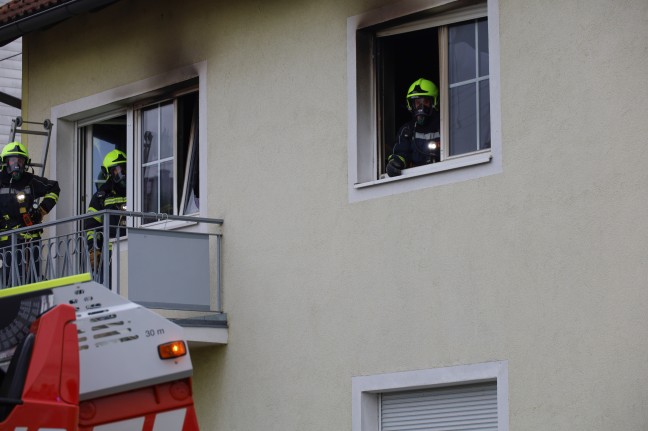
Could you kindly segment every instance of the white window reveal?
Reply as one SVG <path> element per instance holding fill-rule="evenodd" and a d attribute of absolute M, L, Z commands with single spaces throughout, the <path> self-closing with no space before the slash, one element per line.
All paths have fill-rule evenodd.
<path fill-rule="evenodd" d="M 400 2 L 384 8 L 348 19 L 349 169 L 349 200 L 357 201 L 490 175 L 501 172 L 501 145 L 499 95 L 499 64 L 498 7 L 497 0 L 477 2 L 428 0 L 421 2 Z M 385 168 L 388 158 L 392 153 L 399 128 L 413 117 L 406 108 L 406 96 L 409 86 L 420 77 L 432 81 L 439 89 L 438 115 L 441 151 L 438 159 L 433 157 L 433 163 L 408 165 L 401 176 L 387 177 Z"/>

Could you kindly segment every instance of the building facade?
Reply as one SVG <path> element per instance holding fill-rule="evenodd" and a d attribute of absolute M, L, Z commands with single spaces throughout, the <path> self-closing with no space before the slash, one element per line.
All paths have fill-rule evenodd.
<path fill-rule="evenodd" d="M 51 119 L 54 126 L 47 171 L 63 188 L 54 216 L 62 219 L 84 212 L 97 180 L 97 163 L 108 149 L 121 148 L 129 155 L 128 206 L 136 211 L 223 218 L 222 296 L 229 327 L 227 341 L 193 348 L 195 397 L 202 430 L 406 430 L 419 423 L 425 429 L 544 430 L 645 430 L 648 425 L 647 263 L 648 172 L 645 168 L 648 100 L 648 3 L 644 0 L 612 1 L 448 0 L 219 1 L 121 0 L 23 35 L 23 115 L 32 119 Z M 436 81 L 440 88 L 441 162 L 405 170 L 401 177 L 385 177 L 385 164 L 400 124 L 409 117 L 404 107 L 406 86 L 421 76 Z"/>

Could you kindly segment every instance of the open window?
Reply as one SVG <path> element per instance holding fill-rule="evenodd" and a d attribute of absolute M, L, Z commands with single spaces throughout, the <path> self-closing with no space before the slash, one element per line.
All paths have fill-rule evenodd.
<path fill-rule="evenodd" d="M 128 207 L 135 211 L 159 213 L 174 215 L 189 215 L 198 214 L 200 209 L 199 156 L 199 133 L 198 86 L 194 81 L 155 91 L 155 97 L 147 93 L 123 103 L 119 109 L 108 111 L 100 115 L 86 118 L 77 122 L 77 133 L 79 145 L 79 210 L 85 212 L 92 196 L 105 180 L 101 171 L 103 159 L 110 150 L 118 149 L 128 154 L 127 171 L 129 175 L 127 194 Z"/>
<path fill-rule="evenodd" d="M 136 185 L 139 208 L 141 212 L 151 212 L 175 215 L 186 215 L 198 213 L 199 207 L 198 136 L 198 94 L 196 90 L 176 95 L 168 99 L 141 106 L 135 110 L 136 121 L 139 127 L 136 133 L 135 145 L 138 149 Z"/>
<path fill-rule="evenodd" d="M 430 0 L 414 4 L 402 2 L 376 12 L 353 17 L 348 19 L 349 63 L 349 191 L 351 201 L 360 200 L 492 174 L 501 171 L 501 142 L 499 128 L 499 58 L 497 28 L 497 0 L 441 2 Z M 409 86 L 420 77 L 433 81 L 439 89 L 439 110 L 440 157 L 434 163 L 409 166 L 400 177 L 388 177 L 385 172 L 386 161 L 392 153 L 399 127 L 413 119 L 406 106 L 406 96 Z M 463 168 L 472 167 L 469 173 Z"/>

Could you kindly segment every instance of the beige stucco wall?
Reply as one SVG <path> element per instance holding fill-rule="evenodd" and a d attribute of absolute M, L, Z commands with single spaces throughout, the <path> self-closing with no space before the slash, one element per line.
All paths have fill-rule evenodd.
<path fill-rule="evenodd" d="M 503 360 L 509 361 L 510 430 L 645 430 L 648 425 L 648 344 L 647 329 L 648 173 L 646 165 L 648 94 L 648 3 L 644 0 L 613 1 L 499 0 L 503 173 L 474 180 L 351 204 L 347 194 L 346 19 L 389 1 L 146 1 L 126 0 L 95 14 L 72 20 L 25 38 L 26 100 L 31 118 L 47 117 L 53 107 L 197 62 L 207 61 L 207 125 L 209 216 L 224 219 L 223 278 L 225 309 L 229 318 L 229 345 L 193 351 L 197 407 L 204 430 L 349 430 L 351 425 L 351 380 L 353 376 Z M 60 159 L 53 174 L 70 195 L 73 174 Z M 69 143 L 57 142 L 59 158 Z"/>

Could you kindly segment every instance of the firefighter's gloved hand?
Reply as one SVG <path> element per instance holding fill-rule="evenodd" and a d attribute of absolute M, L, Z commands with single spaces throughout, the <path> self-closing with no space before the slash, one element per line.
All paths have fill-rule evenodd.
<path fill-rule="evenodd" d="M 100 249 L 94 248 L 90 248 L 88 253 L 89 257 L 90 268 L 94 271 L 97 271 L 101 264 L 101 256 L 102 254 Z"/>
<path fill-rule="evenodd" d="M 29 213 L 31 220 L 33 224 L 38 224 L 42 222 L 43 218 L 47 213 L 43 208 L 39 206 L 38 208 L 32 208 Z"/>
<path fill-rule="evenodd" d="M 406 168 L 403 160 L 398 156 L 392 156 L 389 161 L 386 167 L 387 173 L 389 177 L 398 176 L 402 174 L 402 169 Z"/>

